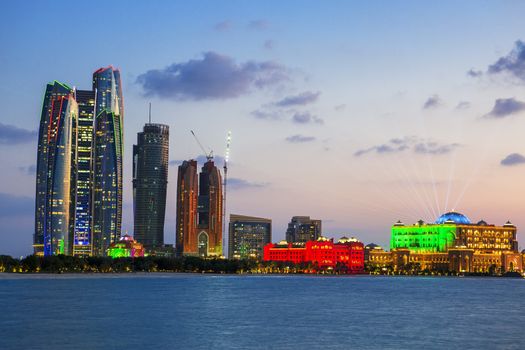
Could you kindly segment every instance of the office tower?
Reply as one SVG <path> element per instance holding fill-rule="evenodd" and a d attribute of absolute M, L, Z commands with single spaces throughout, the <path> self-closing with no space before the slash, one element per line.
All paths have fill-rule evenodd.
<path fill-rule="evenodd" d="M 199 175 L 199 190 L 197 214 L 197 233 L 198 255 L 203 257 L 210 256 L 222 256 L 222 202 L 223 198 L 222 189 L 222 178 L 219 170 L 214 164 L 213 160 L 209 159 L 203 166 Z"/>
<path fill-rule="evenodd" d="M 318 239 L 322 233 L 321 226 L 321 220 L 316 220 L 312 219 L 308 216 L 294 216 L 289 224 L 286 233 L 286 240 L 289 242 L 305 242 Z"/>
<path fill-rule="evenodd" d="M 169 127 L 166 125 L 149 123 L 144 126 L 143 131 L 137 134 L 137 144 L 133 146 L 133 188 L 134 210 L 134 238 L 147 249 L 163 247 L 164 243 L 164 227 L 169 155 Z"/>
<path fill-rule="evenodd" d="M 196 235 L 195 235 L 197 224 L 198 183 L 197 170 L 197 162 L 193 159 L 182 163 L 178 168 L 177 193 L 176 235 L 176 251 L 177 255 L 198 255 Z"/>
<path fill-rule="evenodd" d="M 261 259 L 263 258 L 264 246 L 271 242 L 271 230 L 272 224 L 271 219 L 261 218 L 234 214 L 230 214 L 228 248 L 228 254 L 229 258 L 242 259 L 250 258 Z"/>
<path fill-rule="evenodd" d="M 76 201 L 75 224 L 73 248 L 73 255 L 82 256 L 88 256 L 92 254 L 92 187 L 93 183 L 92 168 L 92 156 L 93 128 L 95 101 L 95 92 L 90 90 L 75 90 L 75 97 L 78 104 L 77 154 L 76 191 Z"/>
<path fill-rule="evenodd" d="M 110 66 L 95 71 L 93 75 L 93 90 L 95 94 L 95 112 L 93 150 L 93 209 L 92 213 L 93 231 L 93 255 L 105 255 L 110 244 L 117 241 L 121 235 L 122 207 L 122 183 L 123 171 L 122 166 L 123 158 L 123 103 L 119 71 Z"/>
<path fill-rule="evenodd" d="M 35 254 L 41 255 L 72 254 L 75 210 L 76 152 L 75 145 L 78 109 L 73 90 L 68 86 L 56 81 L 47 85 L 43 103 L 39 131 L 37 162 L 34 249 Z"/>

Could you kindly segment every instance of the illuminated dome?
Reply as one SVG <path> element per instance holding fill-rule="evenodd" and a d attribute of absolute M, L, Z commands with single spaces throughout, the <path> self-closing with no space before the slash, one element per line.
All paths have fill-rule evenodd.
<path fill-rule="evenodd" d="M 456 212 L 447 212 L 439 217 L 435 222 L 437 224 L 443 224 L 446 222 L 452 222 L 458 224 L 471 224 L 471 221 L 464 215 L 460 213 Z"/>

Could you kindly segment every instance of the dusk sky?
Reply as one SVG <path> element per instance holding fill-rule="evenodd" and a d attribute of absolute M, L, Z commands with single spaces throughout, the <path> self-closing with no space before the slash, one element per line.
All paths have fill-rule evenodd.
<path fill-rule="evenodd" d="M 92 73 L 99 67 L 111 65 L 120 69 L 123 78 L 125 159 L 123 232 L 133 233 L 133 207 L 131 187 L 131 156 L 137 133 L 147 121 L 148 103 L 152 102 L 152 121 L 170 125 L 170 161 L 165 241 L 174 244 L 177 165 L 183 160 L 203 155 L 189 131 L 194 130 L 203 144 L 212 149 L 221 168 L 228 130 L 232 132 L 227 212 L 273 219 L 273 241 L 283 240 L 288 220 L 296 214 L 323 220 L 323 235 L 330 237 L 355 236 L 366 244 L 372 241 L 388 248 L 391 225 L 398 220 L 411 224 L 421 218 L 429 223 L 445 211 L 455 209 L 476 222 L 482 219 L 499 226 L 509 220 L 518 226 L 518 241 L 525 241 L 525 1 L 154 1 L 148 2 L 116 1 L 11 1 L 0 4 L 0 62 L 4 76 L 0 89 L 0 254 L 26 255 L 32 252 L 37 134 L 45 83 L 58 80 L 81 89 L 90 89 Z"/>

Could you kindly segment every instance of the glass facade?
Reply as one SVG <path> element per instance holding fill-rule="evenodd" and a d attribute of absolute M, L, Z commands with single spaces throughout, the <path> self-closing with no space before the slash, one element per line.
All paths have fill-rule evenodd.
<path fill-rule="evenodd" d="M 197 219 L 198 177 L 197 174 L 197 162 L 193 159 L 182 163 L 178 168 L 177 191 L 176 237 L 176 252 L 179 256 L 184 254 L 189 255 L 198 255 L 196 233 Z"/>
<path fill-rule="evenodd" d="M 164 246 L 164 228 L 168 171 L 169 151 L 169 127 L 166 125 L 149 123 L 144 126 L 143 132 L 138 133 L 137 144 L 133 146 L 133 187 L 134 209 L 134 238 L 148 249 Z"/>
<path fill-rule="evenodd" d="M 76 136 L 77 130 L 78 106 L 75 100 L 73 90 L 68 86 L 56 81 L 47 85 L 42 110 L 39 131 L 36 180 L 34 254 L 43 255 L 72 254 L 76 195 L 75 185 L 76 177 Z"/>
<path fill-rule="evenodd" d="M 271 227 L 272 229 L 271 219 L 262 218 L 231 214 L 230 217 L 229 229 L 228 250 L 229 258 L 240 259 L 252 258 L 257 259 L 263 259 L 264 247 L 267 244 L 271 242 Z"/>
<path fill-rule="evenodd" d="M 94 112 L 95 104 L 95 95 L 94 91 L 86 90 L 76 90 L 75 95 L 79 110 L 77 140 L 77 163 L 76 186 L 76 201 L 75 224 L 73 251 L 73 255 L 85 256 L 92 254 L 92 202 L 92 186 L 93 182 L 92 171 L 92 153 Z"/>
<path fill-rule="evenodd" d="M 123 170 L 122 166 L 123 146 L 122 126 L 123 122 L 123 104 L 120 77 L 120 73 L 112 67 L 98 69 L 93 75 L 93 90 L 95 94 L 95 112 L 93 150 L 93 209 L 92 213 L 93 231 L 93 255 L 105 255 L 110 244 L 117 241 L 121 235 L 122 207 L 122 190 Z"/>
<path fill-rule="evenodd" d="M 310 216 L 294 216 L 288 226 L 286 233 L 286 240 L 289 242 L 304 242 L 316 240 L 322 235 L 322 224 L 321 220 L 310 219 Z"/>

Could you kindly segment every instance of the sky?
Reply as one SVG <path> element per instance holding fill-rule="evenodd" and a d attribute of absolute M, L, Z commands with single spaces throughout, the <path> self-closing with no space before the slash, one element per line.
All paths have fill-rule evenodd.
<path fill-rule="evenodd" d="M 0 90 L 0 254 L 20 256 L 32 253 L 37 135 L 45 85 L 55 79 L 81 89 L 90 89 L 92 72 L 109 64 L 121 69 L 124 99 L 124 183 L 123 232 L 133 234 L 133 203 L 131 188 L 131 154 L 136 135 L 147 121 L 148 103 L 152 102 L 152 120 L 170 125 L 170 161 L 165 236 L 166 243 L 174 243 L 177 165 L 183 160 L 203 155 L 189 130 L 194 130 L 203 144 L 212 149 L 221 168 L 228 130 L 232 132 L 226 212 L 273 219 L 273 241 L 283 240 L 288 220 L 297 214 L 323 220 L 323 235 L 328 237 L 355 236 L 366 244 L 372 241 L 388 248 L 391 225 L 398 220 L 409 224 L 421 219 L 431 223 L 444 211 L 457 210 L 476 222 L 482 219 L 499 226 L 509 220 L 517 225 L 520 248 L 525 246 L 525 142 L 525 2 L 514 1 L 175 1 L 3 2 L 0 6 L 0 64 L 3 69 Z"/>

